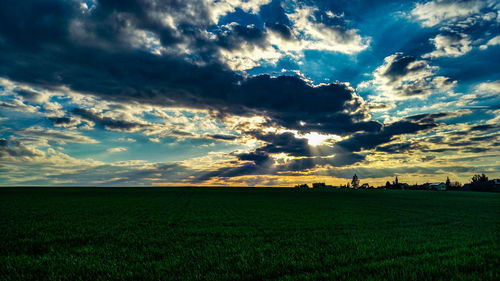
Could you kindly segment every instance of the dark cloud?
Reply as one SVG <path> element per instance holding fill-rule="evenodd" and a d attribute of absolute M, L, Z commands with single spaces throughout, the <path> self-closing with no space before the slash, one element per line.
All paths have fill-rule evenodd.
<path fill-rule="evenodd" d="M 475 125 L 470 128 L 471 131 L 489 131 L 497 129 L 500 129 L 500 127 L 499 125 L 489 124 L 484 124 L 480 125 Z"/>
<path fill-rule="evenodd" d="M 374 73 L 374 81 L 380 91 L 388 97 L 400 99 L 405 99 L 413 97 L 429 95 L 436 92 L 442 92 L 451 88 L 457 83 L 447 77 L 435 75 L 437 68 L 430 65 L 426 60 L 419 60 L 413 56 L 405 55 L 399 52 L 384 58 L 384 64 L 376 69 Z"/>
<path fill-rule="evenodd" d="M 0 139 L 0 158 L 9 157 L 21 158 L 26 157 L 30 158 L 35 157 L 43 156 L 44 154 L 42 152 L 31 147 L 27 147 L 22 143 L 18 141 L 9 141 L 5 139 Z"/>
<path fill-rule="evenodd" d="M 436 149 L 424 149 L 421 151 L 426 152 L 442 153 L 445 152 L 456 152 L 460 150 L 457 148 L 438 148 Z"/>
<path fill-rule="evenodd" d="M 243 83 L 236 93 L 230 97 L 231 101 L 244 105 L 246 108 L 266 112 L 276 124 L 282 126 L 304 132 L 316 131 L 328 133 L 343 134 L 359 131 L 378 131 L 381 127 L 381 123 L 374 121 L 365 121 L 367 109 L 362 109 L 362 101 L 356 98 L 353 91 L 349 86 L 339 83 L 317 86 L 311 86 L 296 76 L 282 76 L 274 78 L 268 75 L 260 75 L 247 80 Z M 344 113 L 347 109 L 352 109 L 353 113 Z M 345 104 L 351 102 L 350 106 Z"/>
<path fill-rule="evenodd" d="M 180 130 L 171 130 L 170 132 L 169 130 L 169 135 L 180 137 L 182 138 L 183 137 L 190 137 L 195 135 L 193 133 Z"/>
<path fill-rule="evenodd" d="M 258 151 L 239 155 L 238 156 L 238 160 L 253 161 L 249 163 L 237 164 L 237 166 L 231 167 L 226 167 L 204 174 L 197 178 L 198 181 L 204 181 L 213 178 L 228 178 L 247 175 L 285 175 L 289 172 L 303 172 L 318 167 L 329 165 L 335 167 L 341 167 L 353 164 L 363 160 L 366 156 L 354 153 L 340 153 L 332 157 L 309 157 L 292 159 L 284 163 L 278 163 L 271 158 L 267 153 Z"/>
<path fill-rule="evenodd" d="M 354 153 L 339 153 L 332 157 L 313 157 L 293 159 L 286 163 L 278 167 L 278 171 L 283 172 L 291 171 L 292 172 L 300 171 L 304 171 L 318 167 L 326 166 L 339 167 L 347 166 L 364 160 L 365 156 L 360 154 Z"/>
<path fill-rule="evenodd" d="M 0 35 L 2 39 L 8 42 L 7 44 L 15 48 L 27 49 L 33 51 L 39 50 L 47 44 L 61 44 L 67 39 L 68 27 L 71 18 L 75 15 L 77 2 L 48 0 L 46 1 L 4 1 L 0 2 Z"/>
<path fill-rule="evenodd" d="M 234 135 L 216 134 L 212 134 L 210 135 L 205 135 L 206 137 L 211 138 L 215 140 L 231 141 L 232 140 L 238 139 L 239 137 Z"/>
<path fill-rule="evenodd" d="M 111 118 L 107 117 L 103 117 L 101 114 L 97 114 L 91 111 L 81 108 L 75 108 L 70 112 L 73 114 L 79 116 L 84 119 L 100 124 L 105 127 L 112 130 L 128 131 L 132 131 L 140 129 L 146 127 L 147 125 L 122 120 L 118 120 Z"/>
<path fill-rule="evenodd" d="M 274 78 L 267 75 L 247 78 L 229 70 L 217 60 L 217 42 L 208 42 L 200 36 L 207 27 L 207 20 L 192 18 L 186 8 L 194 9 L 191 2 L 171 1 L 166 5 L 155 6 L 149 1 L 129 1 L 125 4 L 114 1 L 99 1 L 92 12 L 82 12 L 75 2 L 45 1 L 43 6 L 38 0 L 12 4 L 0 3 L 0 34 L 3 50 L 0 54 L 0 76 L 49 89 L 64 85 L 76 91 L 97 95 L 103 98 L 122 102 L 133 101 L 158 105 L 209 109 L 220 114 L 254 115 L 261 114 L 268 116 L 274 124 L 305 132 L 312 131 L 346 134 L 358 131 L 378 131 L 382 125 L 374 121 L 367 121 L 368 108 L 363 108 L 361 100 L 355 96 L 352 89 L 344 84 L 336 83 L 314 87 L 298 77 L 283 76 Z M 162 46 L 173 49 L 180 40 L 189 40 L 189 46 L 193 46 L 192 55 L 187 56 L 176 54 L 155 55 L 134 48 L 134 41 L 127 44 L 123 40 L 133 38 L 128 27 L 160 34 Z M 230 26 L 228 41 L 243 42 L 259 44 L 263 31 L 253 26 L 235 25 Z M 84 110 L 77 109 L 72 113 L 112 128 L 128 130 L 138 128 L 137 124 L 93 116 Z M 177 29 L 172 30 L 150 16 L 152 11 L 176 17 Z M 196 14 L 209 16 L 205 6 L 201 5 Z M 83 35 L 92 37 L 84 41 Z M 226 48 L 238 48 L 228 44 Z"/>
<path fill-rule="evenodd" d="M 500 136 L 497 134 L 493 135 L 483 136 L 473 137 L 469 139 L 472 141 L 491 141 L 495 140 Z"/>
<path fill-rule="evenodd" d="M 258 164 L 254 163 L 247 163 L 241 164 L 237 166 L 231 167 L 226 167 L 218 169 L 217 170 L 201 174 L 193 181 L 198 182 L 202 182 L 214 178 L 229 178 L 246 175 L 265 175 L 272 174 L 274 169 L 272 159 L 269 161 L 263 162 Z"/>
<path fill-rule="evenodd" d="M 252 25 L 246 26 L 241 25 L 234 23 L 225 26 L 219 31 L 217 43 L 220 46 L 226 49 L 232 50 L 241 47 L 242 42 L 244 42 L 256 45 L 263 45 L 266 37 L 264 31 Z"/>
<path fill-rule="evenodd" d="M 395 81 L 407 75 L 412 72 L 417 72 L 426 69 L 427 65 L 422 63 L 419 63 L 409 66 L 413 63 L 418 60 L 415 57 L 409 56 L 398 55 L 388 64 L 386 69 L 380 74 L 389 78 L 393 81 Z"/>
<path fill-rule="evenodd" d="M 28 101 L 31 103 L 40 103 L 41 101 L 42 96 L 37 92 L 29 90 L 16 90 L 16 93 L 21 96 L 22 96 L 24 100 Z"/>
<path fill-rule="evenodd" d="M 277 33 L 283 38 L 287 40 L 291 40 L 293 37 L 291 30 L 288 26 L 283 24 L 277 23 L 266 23 L 265 26 L 268 29 Z"/>
<path fill-rule="evenodd" d="M 377 110 L 386 109 L 390 109 L 391 106 L 387 104 L 381 103 L 369 103 L 368 106 L 370 110 Z"/>
<path fill-rule="evenodd" d="M 453 117 L 457 116 L 457 112 L 441 112 L 437 113 L 428 113 L 422 114 L 406 117 L 406 119 L 422 122 L 433 122 L 436 120 L 444 119 Z"/>
<path fill-rule="evenodd" d="M 53 124 L 57 126 L 58 125 L 68 125 L 73 123 L 73 122 L 72 118 L 68 117 L 52 117 L 48 119 L 53 122 Z"/>
<path fill-rule="evenodd" d="M 341 135 L 349 138 L 332 145 L 309 146 L 307 139 L 288 133 L 275 134 L 255 131 L 241 133 L 264 142 L 263 146 L 251 152 L 236 155 L 235 167 L 225 167 L 202 175 L 198 178 L 227 177 L 248 174 L 274 174 L 285 171 L 302 171 L 325 165 L 340 167 L 363 161 L 365 157 L 360 151 L 374 149 L 387 152 L 404 152 L 420 148 L 410 143 L 385 145 L 398 135 L 418 133 L 439 126 L 435 121 L 452 116 L 445 113 L 417 115 L 386 125 L 370 120 L 369 109 L 384 106 L 365 104 L 349 85 L 338 83 L 313 85 L 296 76 L 278 76 L 262 75 L 251 77 L 230 70 L 221 62 L 220 50 L 236 50 L 245 46 L 264 46 L 268 32 L 275 32 L 285 39 L 292 39 L 291 23 L 284 16 L 263 26 L 230 24 L 220 27 L 213 27 L 209 8 L 204 1 L 173 0 L 163 4 L 156 1 L 99 1 L 92 11 L 83 11 L 77 1 L 26 1 L 0 1 L 0 76 L 48 90 L 64 86 L 79 92 L 122 103 L 137 102 L 170 107 L 183 107 L 208 110 L 219 117 L 264 115 L 270 121 L 266 125 L 296 130 L 300 133 L 315 132 Z M 424 61 L 398 53 L 386 60 L 385 68 L 380 68 L 379 76 L 388 79 L 392 90 L 405 95 L 418 95 L 451 83 L 447 78 L 438 79 L 432 74 L 433 68 Z M 83 108 L 74 108 L 68 117 L 48 118 L 55 125 L 65 126 L 75 123 L 75 118 L 89 120 L 112 130 L 133 131 L 149 127 L 145 124 L 112 118 Z M 34 136 L 85 143 L 94 141 L 79 135 L 62 134 L 58 131 L 31 130 L 17 133 Z M 329 18 L 321 12 L 315 16 L 319 22 L 338 29 L 338 34 L 347 34 L 340 25 L 338 17 Z M 160 170 L 176 172 L 184 168 L 177 166 L 157 166 L 136 177 L 145 178 Z M 298 157 L 286 163 L 277 163 L 270 155 L 280 153 Z M 25 100 L 32 101 L 39 99 L 37 92 L 17 91 Z M 217 140 L 232 141 L 239 136 L 212 134 L 205 137 Z M 16 145 L 0 140 L 4 153 L 14 154 Z M 142 36 L 158 39 L 160 46 L 149 46 Z M 151 53 L 151 48 L 162 47 L 166 50 L 160 55 Z M 172 135 L 191 136 L 188 132 L 172 131 Z M 490 130 L 489 125 L 481 125 L 472 130 Z M 405 79 L 414 76 L 411 86 L 401 82 Z M 276 2 L 264 9 L 280 9 Z M 173 25 L 165 24 L 167 16 L 172 17 Z M 9 107 L 15 106 L 1 101 L 0 106 Z M 130 180 L 131 174 L 117 176 Z M 207 37 L 207 28 L 214 36 Z"/>
<path fill-rule="evenodd" d="M 428 143 L 441 144 L 445 143 L 445 137 L 443 136 L 433 136 L 426 139 L 427 144 Z M 462 139 L 461 137 L 460 139 Z"/>
<path fill-rule="evenodd" d="M 481 153 L 486 152 L 490 150 L 491 150 L 491 148 L 479 147 L 469 147 L 463 150 L 464 152 L 473 153 Z"/>
<path fill-rule="evenodd" d="M 257 152 L 246 153 L 237 155 L 238 159 L 244 161 L 252 161 L 257 165 L 261 165 L 271 160 L 271 162 L 273 162 L 270 156 L 266 153 L 261 151 L 257 151 Z"/>
<path fill-rule="evenodd" d="M 285 153 L 292 156 L 309 156 L 312 154 L 309 147 L 307 139 L 303 138 L 296 138 L 294 134 L 288 132 L 279 134 L 269 133 L 253 132 L 250 134 L 259 140 L 266 142 L 265 145 L 256 150 L 261 153 L 272 154 Z"/>
<path fill-rule="evenodd" d="M 14 103 L 0 102 L 0 107 L 3 107 L 11 110 L 20 111 L 27 111 L 25 110 L 29 107 L 22 103 Z"/>
<path fill-rule="evenodd" d="M 396 143 L 377 147 L 376 150 L 378 151 L 390 153 L 401 153 L 410 152 L 416 150 L 420 150 L 424 148 L 424 146 L 418 143 L 404 142 L 406 143 Z"/>
<path fill-rule="evenodd" d="M 202 176 L 205 180 L 214 177 L 224 177 L 239 176 L 247 174 L 257 174 L 268 175 L 291 171 L 304 171 L 319 166 L 329 165 L 333 167 L 341 167 L 354 164 L 365 159 L 365 155 L 358 153 L 363 150 L 373 149 L 383 144 L 390 142 L 395 135 L 412 134 L 437 127 L 436 119 L 444 116 L 440 114 L 436 115 L 429 114 L 410 117 L 383 127 L 379 132 L 360 132 L 345 140 L 336 143 L 332 146 L 322 145 L 311 147 L 305 138 L 298 138 L 292 133 L 264 133 L 253 131 L 248 134 L 266 143 L 263 146 L 250 153 L 238 155 L 238 160 L 254 161 L 237 167 L 226 167 Z M 417 145 L 405 144 L 383 146 L 377 150 L 391 153 L 424 148 Z M 269 155 L 283 153 L 301 158 L 293 159 L 283 164 L 275 163 Z"/>
<path fill-rule="evenodd" d="M 356 152 L 358 151 L 376 148 L 378 146 L 391 141 L 394 136 L 417 133 L 426 130 L 437 127 L 439 125 L 433 119 L 427 116 L 420 116 L 416 117 L 410 117 L 393 123 L 383 127 L 383 129 L 377 132 L 371 133 L 359 133 L 350 138 L 337 143 L 337 146 L 348 151 Z"/>

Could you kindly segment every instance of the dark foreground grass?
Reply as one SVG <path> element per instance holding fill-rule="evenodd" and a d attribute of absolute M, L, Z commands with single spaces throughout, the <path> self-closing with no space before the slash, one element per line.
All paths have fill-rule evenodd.
<path fill-rule="evenodd" d="M 486 193 L 414 191 L 352 190 L 302 192 L 295 190 L 261 189 L 141 188 L 2 188 L 0 192 L 0 279 L 5 280 L 136 280 L 140 279 L 163 280 L 383 280 L 500 280 L 500 194 Z"/>

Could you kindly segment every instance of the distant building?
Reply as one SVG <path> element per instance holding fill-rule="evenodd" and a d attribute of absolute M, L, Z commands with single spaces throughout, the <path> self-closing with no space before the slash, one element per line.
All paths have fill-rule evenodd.
<path fill-rule="evenodd" d="M 328 185 L 324 183 L 313 183 L 312 187 L 315 189 L 325 190 L 326 189 L 334 189 L 339 188 L 341 187 L 337 186 Z"/>
<path fill-rule="evenodd" d="M 492 187 L 492 191 L 500 191 L 500 179 L 493 179 L 492 181 L 491 179 Z"/>
<path fill-rule="evenodd" d="M 431 183 L 429 184 L 429 188 L 432 190 L 445 191 L 446 189 L 446 184 L 442 182 L 437 182 L 439 183 Z"/>

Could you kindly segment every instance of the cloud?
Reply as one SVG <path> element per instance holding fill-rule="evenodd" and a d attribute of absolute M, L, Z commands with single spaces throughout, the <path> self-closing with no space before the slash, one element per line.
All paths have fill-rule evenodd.
<path fill-rule="evenodd" d="M 30 89 L 19 89 L 15 92 L 19 95 L 23 97 L 23 99 L 31 103 L 32 104 L 41 104 L 47 102 L 48 98 L 48 96 L 43 94 L 39 92 L 34 91 Z"/>
<path fill-rule="evenodd" d="M 418 60 L 416 57 L 403 55 L 403 53 L 397 53 L 384 58 L 384 64 L 377 68 L 374 72 L 374 78 L 371 82 L 381 94 L 372 98 L 376 100 L 384 100 L 389 101 L 398 100 L 402 100 L 410 98 L 422 98 L 431 94 L 439 92 L 444 92 L 455 86 L 456 82 L 446 77 L 434 75 L 438 67 L 429 65 L 427 61 L 423 60 Z"/>
<path fill-rule="evenodd" d="M 381 131 L 370 133 L 358 133 L 347 139 L 337 143 L 336 146 L 340 149 L 351 152 L 356 152 L 373 149 L 380 145 L 390 142 L 394 136 L 419 133 L 431 129 L 435 128 L 439 125 L 435 121 L 448 115 L 421 114 L 416 116 L 411 116 L 390 124 L 385 125 Z"/>
<path fill-rule="evenodd" d="M 50 117 L 49 120 L 57 127 L 62 127 L 66 128 L 70 127 L 74 127 L 80 124 L 81 124 L 81 120 L 75 118 L 69 117 Z"/>
<path fill-rule="evenodd" d="M 481 50 L 485 50 L 491 46 L 493 46 L 500 45 L 500 35 L 497 35 L 489 40 L 486 44 L 481 45 L 480 48 Z"/>
<path fill-rule="evenodd" d="M 238 8 L 248 13 L 254 14 L 259 12 L 261 6 L 265 5 L 271 2 L 271 0 L 227 0 L 217 1 L 210 0 L 206 1 L 206 5 L 210 7 L 209 12 L 210 10 L 210 18 L 215 25 L 221 16 L 223 16 L 229 13 L 233 12 Z"/>
<path fill-rule="evenodd" d="M 126 104 L 146 104 L 158 106 L 207 110 L 217 116 L 268 116 L 272 124 L 305 132 L 313 131 L 341 134 L 362 130 L 376 130 L 381 126 L 378 122 L 370 121 L 369 109 L 349 85 L 341 83 L 333 83 L 326 85 L 312 85 L 298 77 L 265 75 L 250 77 L 233 72 L 214 58 L 222 47 L 221 38 L 206 35 L 207 22 L 205 18 L 193 17 L 194 13 L 199 16 L 205 15 L 205 6 L 194 9 L 190 1 L 175 2 L 153 8 L 155 2 L 130 1 L 127 6 L 109 2 L 99 2 L 94 10 L 87 14 L 81 14 L 80 7 L 69 2 L 51 2 L 44 7 L 34 3 L 1 7 L 0 25 L 5 26 L 7 20 L 14 20 L 13 15 L 22 15 L 55 19 L 39 25 L 28 23 L 23 28 L 15 26 L 0 29 L 4 50 L 0 55 L 1 75 L 42 89 L 59 90 L 64 86 L 70 91 L 97 97 L 104 100 Z M 296 11 L 307 14 L 307 19 L 292 16 L 295 22 L 292 28 L 313 46 L 342 48 L 347 53 L 356 51 L 366 47 L 364 43 L 359 48 L 351 45 L 364 41 L 358 35 L 340 26 L 331 26 L 319 21 L 316 10 L 302 6 Z M 148 123 L 122 118 L 79 106 L 71 111 L 71 115 L 103 126 L 108 129 L 130 132 L 146 129 Z M 129 26 L 150 31 L 158 35 L 162 46 L 174 52 L 177 46 L 183 46 L 190 53 L 166 53 L 157 55 L 124 43 L 130 37 L 128 32 Z M 257 47 L 261 44 L 262 32 L 253 27 L 229 25 L 230 32 L 240 41 Z M 75 21 L 81 22 L 85 34 L 92 36 L 94 40 L 77 40 L 71 28 Z M 169 22 L 169 17 L 158 18 L 156 13 L 173 17 L 175 31 Z M 225 49 L 237 49 L 232 38 Z"/>
<path fill-rule="evenodd" d="M 495 96 L 499 94 L 500 92 L 500 80 L 492 82 L 487 82 L 481 83 L 475 87 L 475 92 L 483 96 Z"/>
<path fill-rule="evenodd" d="M 112 153 L 115 153 L 120 152 L 127 151 L 127 148 L 123 147 L 115 147 L 113 148 L 109 148 L 105 151 Z"/>
<path fill-rule="evenodd" d="M 90 144 L 94 144 L 98 143 L 98 141 L 89 137 L 82 135 L 76 131 L 62 131 L 50 129 L 39 127 L 29 127 L 31 128 L 21 129 L 13 132 L 17 135 L 39 139 L 37 138 L 52 140 L 62 143 L 69 142 L 75 143 Z"/>
<path fill-rule="evenodd" d="M 250 134 L 255 137 L 259 140 L 264 141 L 266 144 L 256 150 L 258 153 L 262 154 L 263 153 L 267 155 L 271 154 L 284 153 L 288 155 L 295 156 L 309 156 L 313 155 L 307 139 L 303 138 L 296 137 L 294 133 L 289 132 L 279 133 L 280 134 L 272 133 L 268 133 L 254 132 Z M 331 148 L 329 153 L 331 155 Z"/>
<path fill-rule="evenodd" d="M 11 110 L 21 112 L 33 113 L 38 112 L 39 108 L 35 106 L 24 104 L 21 100 L 15 99 L 13 99 L 9 101 L 11 102 L 6 102 L 0 101 L 0 107 Z"/>
<path fill-rule="evenodd" d="M 292 32 L 294 33 L 295 37 L 301 40 L 300 49 L 310 49 L 337 52 L 348 54 L 358 53 L 364 50 L 369 46 L 370 38 L 360 36 L 355 29 L 348 29 L 344 26 L 340 25 L 331 25 L 321 21 L 315 14 L 320 11 L 314 7 L 302 5 L 298 5 L 292 13 L 287 14 L 287 16 L 293 24 Z"/>
<path fill-rule="evenodd" d="M 500 122 L 500 109 L 496 110 L 491 111 L 491 113 L 495 116 L 494 118 L 487 121 L 487 125 L 483 125 L 484 127 L 482 128 L 489 128 L 491 126 L 496 127 L 497 130 L 499 128 L 498 125 Z M 497 144 L 493 144 L 493 145 L 497 145 L 498 143 Z"/>
<path fill-rule="evenodd" d="M 494 21 L 500 11 L 497 1 L 485 0 L 462 0 L 458 1 L 446 0 L 436 0 L 421 4 L 417 3 L 415 7 L 410 14 L 415 19 L 424 27 L 439 27 L 440 33 L 430 41 L 435 45 L 435 50 L 423 56 L 431 58 L 444 57 L 456 57 L 461 56 L 469 52 L 480 42 L 484 40 L 483 36 L 494 34 L 498 27 L 498 22 Z M 493 45 L 497 44 L 498 39 L 494 37 L 487 43 L 478 47 L 483 50 Z"/>
<path fill-rule="evenodd" d="M 285 15 L 288 20 L 289 24 L 266 22 L 262 30 L 253 25 L 243 26 L 234 22 L 220 27 L 217 33 L 217 44 L 222 48 L 218 50 L 223 61 L 233 70 L 247 70 L 263 64 L 276 64 L 280 58 L 285 56 L 295 59 L 303 57 L 304 51 L 311 50 L 334 52 L 350 55 L 356 54 L 368 48 L 371 38 L 359 35 L 358 30 L 348 28 L 346 22 L 329 22 L 323 18 L 329 18 L 328 13 L 320 14 L 320 10 L 314 7 L 298 4 L 292 6 Z"/>
<path fill-rule="evenodd" d="M 121 137 L 123 138 L 118 138 L 118 141 L 125 142 L 135 143 L 136 141 L 136 139 L 131 138 L 127 138 Z"/>
<path fill-rule="evenodd" d="M 261 75 L 246 80 L 231 98 L 235 105 L 239 103 L 244 111 L 265 112 L 275 125 L 300 131 L 305 133 L 313 131 L 340 135 L 357 131 L 374 131 L 380 129 L 380 123 L 370 120 L 369 110 L 363 99 L 356 95 L 353 88 L 346 84 L 336 83 L 314 86 L 309 84 L 298 77 L 290 76 L 282 76 L 274 78 L 267 75 Z"/>
<path fill-rule="evenodd" d="M 444 114 L 424 114 L 410 117 L 383 127 L 378 132 L 359 132 L 332 145 L 322 145 L 311 147 L 305 138 L 296 137 L 293 133 L 288 132 L 282 133 L 270 133 L 250 132 L 251 135 L 264 142 L 264 145 L 251 152 L 236 155 L 238 160 L 247 162 L 236 162 L 233 167 L 224 167 L 203 175 L 198 179 L 204 181 L 214 178 L 226 178 L 247 175 L 270 175 L 293 171 L 304 171 L 323 166 L 341 167 L 355 164 L 365 160 L 366 155 L 358 153 L 371 150 L 383 144 L 388 143 L 395 137 L 403 135 L 411 135 L 435 128 L 439 125 L 435 121 L 450 115 Z M 291 158 L 281 163 L 272 157 L 280 154 L 285 154 Z M 390 151 L 387 146 L 380 150 Z"/>
<path fill-rule="evenodd" d="M 86 166 L 76 159 L 49 151 L 47 144 L 37 148 L 22 140 L 4 145 L 5 155 L 23 154 L 51 161 L 62 159 L 75 164 L 64 175 L 51 172 L 46 181 L 80 181 L 85 178 L 69 173 L 96 174 L 94 183 L 109 184 L 169 181 L 190 182 L 221 177 L 248 175 L 277 175 L 288 172 L 311 173 L 318 169 L 364 164 L 385 153 L 428 152 L 445 149 L 469 153 L 479 152 L 472 147 L 480 141 L 495 140 L 493 136 L 486 135 L 455 142 L 461 146 L 451 147 L 446 136 L 425 148 L 404 140 L 408 136 L 430 132 L 444 124 L 437 122 L 449 116 L 445 114 L 430 114 L 399 118 L 410 111 L 400 110 L 387 125 L 372 119 L 371 112 L 401 101 L 449 91 L 456 83 L 447 77 L 438 75 L 439 68 L 420 58 L 397 53 L 386 58 L 383 64 L 375 70 L 371 84 L 378 94 L 367 102 L 347 83 L 314 84 L 303 76 L 252 75 L 243 71 L 256 66 L 269 66 L 288 56 L 291 61 L 301 60 L 308 49 L 351 56 L 369 49 L 371 38 L 362 33 L 345 15 L 293 2 L 284 5 L 280 20 L 268 22 L 259 11 L 269 0 L 237 1 L 208 1 L 194 0 L 165 2 L 148 0 L 119 2 L 113 1 L 100 1 L 86 7 L 77 1 L 27 1 L 0 4 L 0 75 L 27 86 L 7 89 L 13 94 L 1 98 L 0 107 L 43 115 L 59 130 L 36 127 L 6 132 L 32 140 L 40 139 L 51 142 L 98 143 L 95 139 L 83 135 L 79 130 L 91 127 L 95 128 L 94 136 L 103 128 L 116 131 L 143 134 L 133 136 L 144 145 L 158 146 L 157 142 L 169 142 L 163 137 L 198 138 L 228 147 L 238 145 L 238 150 L 224 153 L 226 162 L 203 166 L 201 171 L 177 163 L 101 165 L 102 171 L 97 171 L 93 163 Z M 431 41 L 436 47 L 423 58 L 455 57 L 463 55 L 481 41 L 457 26 L 472 26 L 469 19 L 475 12 L 475 6 L 466 11 L 467 2 L 433 1 L 417 5 L 411 14 L 425 26 L 454 25 L 441 31 Z M 477 86 L 474 95 L 493 95 L 498 92 L 493 81 Z M 337 136 L 313 146 L 307 135 Z M 241 14 L 254 20 L 236 22 L 231 22 Z M 434 7 L 442 12 L 424 14 L 417 9 L 430 10 Z M 123 151 L 119 144 L 111 145 L 110 152 Z M 436 101 L 433 106 L 459 106 Z M 487 112 L 496 116 L 484 123 L 497 121 L 498 112 Z M 496 13 L 490 14 L 484 20 L 493 21 Z M 163 167 L 176 175 L 163 174 Z M 144 173 L 136 172 L 132 169 L 145 169 Z M 29 17 L 31 21 L 18 21 Z"/>
<path fill-rule="evenodd" d="M 275 33 L 280 37 L 285 40 L 291 40 L 295 38 L 290 27 L 284 24 L 278 23 L 272 23 L 266 22 L 265 25 L 266 29 L 270 32 Z"/>
<path fill-rule="evenodd" d="M 123 120 L 118 120 L 108 117 L 103 116 L 102 114 L 93 112 L 93 111 L 81 108 L 74 108 L 71 113 L 89 121 L 91 121 L 103 125 L 106 129 L 120 131 L 132 132 L 137 131 L 148 126 L 146 124 L 136 123 L 131 122 Z"/>
<path fill-rule="evenodd" d="M 459 0 L 461 1 L 447 0 L 434 0 L 423 4 L 417 3 L 414 9 L 410 12 L 411 16 L 420 22 L 423 27 L 432 27 L 440 24 L 458 20 L 477 13 L 484 7 L 486 1 L 478 0 L 467 1 Z"/>
<path fill-rule="evenodd" d="M 53 152 L 49 154 L 38 155 L 35 157 L 9 157 L 10 163 L 4 164 L 0 164 L 0 168 L 9 173 L 0 175 L 0 179 L 3 183 L 11 185 L 61 185 L 66 186 L 70 185 L 115 186 L 146 186 L 156 184 L 167 183 L 180 185 L 199 183 L 193 179 L 193 175 L 201 172 L 185 166 L 180 163 L 145 163 L 141 161 L 133 161 L 119 162 L 112 164 L 106 164 L 101 162 L 85 160 L 79 160 L 59 152 Z M 0 139 L 0 155 L 2 155 L 3 148 L 2 148 Z"/>
<path fill-rule="evenodd" d="M 22 159 L 37 157 L 42 157 L 46 154 L 32 146 L 27 146 L 16 140 L 10 141 L 6 139 L 0 139 L 0 155 L 4 160 L 7 156 L 18 158 L 24 158 Z"/>
<path fill-rule="evenodd" d="M 386 145 L 377 147 L 377 151 L 385 152 L 388 153 L 392 154 L 397 153 L 402 153 L 411 152 L 411 151 L 424 149 L 424 148 L 421 144 L 412 142 L 407 142 L 403 143 L 393 143 Z"/>
<path fill-rule="evenodd" d="M 205 135 L 205 137 L 211 138 L 215 140 L 230 141 L 238 139 L 238 136 L 233 135 L 215 134 L 207 134 L 209 135 Z"/>
<path fill-rule="evenodd" d="M 100 164 L 98 161 L 76 159 L 68 155 L 55 150 L 49 144 L 41 142 L 37 140 L 23 139 L 17 139 L 12 137 L 8 140 L 4 139 L 0 139 L 0 168 L 4 172 L 0 174 L 0 180 L 2 184 L 15 185 L 51 185 L 69 183 L 64 179 L 50 180 L 51 176 L 64 174 L 71 174 L 76 177 L 80 170 Z M 78 183 L 88 182 L 91 177 L 86 179 L 82 178 Z M 40 145 L 43 147 L 36 147 Z"/>
<path fill-rule="evenodd" d="M 450 32 L 447 34 L 440 34 L 431 40 L 435 46 L 435 50 L 422 56 L 424 58 L 452 57 L 456 57 L 461 56 L 467 53 L 472 50 L 471 42 L 467 34 L 462 33 L 458 33 Z"/>

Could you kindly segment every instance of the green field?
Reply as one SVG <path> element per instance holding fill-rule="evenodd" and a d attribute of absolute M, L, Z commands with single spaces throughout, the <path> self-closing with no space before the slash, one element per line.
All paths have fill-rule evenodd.
<path fill-rule="evenodd" d="M 0 279 L 6 280 L 248 280 L 500 280 L 500 193 L 369 190 L 302 191 L 285 189 L 191 188 L 1 188 L 0 193 Z"/>

